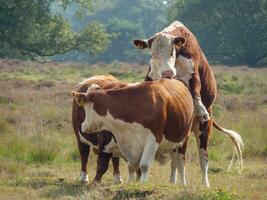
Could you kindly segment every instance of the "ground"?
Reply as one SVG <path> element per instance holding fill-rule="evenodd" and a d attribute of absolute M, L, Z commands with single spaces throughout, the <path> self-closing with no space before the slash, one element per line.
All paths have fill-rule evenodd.
<path fill-rule="evenodd" d="M 186 176 L 189 185 L 185 188 L 179 184 L 173 185 L 168 183 L 171 163 L 161 166 L 155 161 L 149 174 L 149 182 L 144 185 L 138 183 L 114 185 L 112 181 L 112 166 L 104 176 L 100 186 L 82 185 L 78 181 L 80 167 L 78 150 L 71 125 L 71 105 L 72 99 L 70 93 L 78 82 L 95 74 L 104 74 L 109 73 L 126 82 L 141 81 L 145 75 L 147 66 L 143 65 L 119 63 L 90 65 L 86 64 L 60 63 L 50 63 L 42 65 L 30 62 L 22 62 L 14 60 L 0 60 L 0 199 L 191 199 L 212 199 L 217 200 L 240 199 L 266 199 L 267 193 L 267 136 L 265 132 L 267 125 L 267 69 L 251 69 L 244 67 L 231 68 L 223 66 L 212 66 L 218 83 L 219 93 L 214 108 L 213 117 L 217 123 L 231 129 L 238 131 L 244 139 L 245 146 L 244 157 L 244 169 L 241 176 L 238 172 L 236 164 L 228 173 L 227 169 L 232 153 L 232 146 L 230 140 L 220 133 L 214 130 L 209 149 L 209 175 L 211 188 L 207 189 L 202 186 L 196 146 L 194 136 L 190 137 L 186 161 L 187 161 Z M 96 166 L 96 156 L 91 154 L 88 166 L 90 180 L 94 178 Z M 121 170 L 125 181 L 127 177 L 127 170 L 125 161 L 121 160 Z"/>

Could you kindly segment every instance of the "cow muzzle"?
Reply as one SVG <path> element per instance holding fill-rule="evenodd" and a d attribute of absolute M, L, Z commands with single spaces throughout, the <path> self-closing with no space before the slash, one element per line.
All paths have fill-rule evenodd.
<path fill-rule="evenodd" d="M 171 70 L 167 70 L 163 72 L 162 73 L 162 78 L 169 78 L 170 79 L 174 77 L 175 75 L 173 71 Z"/>

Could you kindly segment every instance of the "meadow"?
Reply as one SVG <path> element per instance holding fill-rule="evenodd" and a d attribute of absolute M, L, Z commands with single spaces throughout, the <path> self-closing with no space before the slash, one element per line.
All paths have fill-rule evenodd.
<path fill-rule="evenodd" d="M 215 103 L 213 116 L 217 123 L 225 127 L 238 131 L 243 138 L 245 146 L 244 157 L 244 171 L 239 175 L 237 163 L 229 172 L 227 169 L 233 150 L 231 142 L 228 138 L 214 129 L 209 148 L 209 175 L 211 188 L 207 189 L 201 185 L 201 174 L 198 162 L 196 143 L 193 134 L 190 138 L 186 160 L 187 164 L 186 175 L 189 185 L 185 188 L 179 184 L 173 185 L 168 183 L 170 171 L 170 162 L 162 167 L 155 161 L 149 175 L 149 182 L 144 185 L 137 183 L 116 185 L 112 185 L 112 170 L 108 170 L 103 179 L 102 184 L 97 186 L 83 185 L 78 182 L 80 170 L 80 161 L 76 141 L 71 124 L 71 109 L 72 99 L 70 93 L 77 83 L 93 75 L 110 73 L 119 79 L 126 82 L 143 81 L 147 67 L 146 65 L 130 64 L 115 62 L 107 65 L 102 63 L 95 64 L 53 63 L 43 64 L 13 60 L 0 60 L 0 199 L 138 199 L 166 199 L 223 200 L 238 199 L 259 200 L 267 199 L 267 131 L 267 69 L 253 69 L 245 67 L 239 67 L 213 66 L 219 90 L 217 99 Z M 95 175 L 96 163 L 96 156 L 92 153 L 89 160 L 88 168 L 90 182 Z M 126 182 L 127 174 L 126 163 L 121 160 L 121 170 L 123 178 Z"/>

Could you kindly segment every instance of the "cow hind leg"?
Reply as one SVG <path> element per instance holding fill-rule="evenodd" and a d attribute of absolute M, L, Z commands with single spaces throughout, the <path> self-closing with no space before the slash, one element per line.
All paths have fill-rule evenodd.
<path fill-rule="evenodd" d="M 155 156 L 156 152 L 158 149 L 158 144 L 156 141 L 156 140 L 155 136 L 151 134 L 147 136 L 146 143 L 144 147 L 141 159 L 139 165 L 139 167 L 141 171 L 141 175 L 140 182 L 145 183 L 143 182 L 147 182 L 148 178 L 148 172 L 149 168 L 152 163 Z"/>
<path fill-rule="evenodd" d="M 79 179 L 80 182 L 84 183 L 88 183 L 89 181 L 87 173 L 87 164 L 90 151 L 90 146 L 79 141 L 78 140 L 78 145 L 80 154 L 81 162 L 81 173 Z"/>
<path fill-rule="evenodd" d="M 177 162 L 178 170 L 180 178 L 180 182 L 185 186 L 187 185 L 185 175 L 185 157 L 187 145 L 188 137 L 187 137 L 183 145 L 183 146 L 178 148 L 177 157 Z"/>
<path fill-rule="evenodd" d="M 122 183 L 123 181 L 123 180 L 120 174 L 119 165 L 119 158 L 117 157 L 112 157 L 113 171 L 113 182 L 116 184 Z"/>
<path fill-rule="evenodd" d="M 178 168 L 177 163 L 178 163 L 177 158 L 177 154 L 176 150 L 173 150 L 172 154 L 171 152 L 171 170 L 170 179 L 170 183 L 176 184 L 177 180 L 177 166 Z"/>
<path fill-rule="evenodd" d="M 203 174 L 202 179 L 203 184 L 207 187 L 211 187 L 210 186 L 208 178 L 208 145 L 211 132 L 212 122 L 210 119 L 209 121 L 199 125 L 199 129 L 196 134 L 195 132 L 199 153 L 199 156 L 200 166 Z"/>

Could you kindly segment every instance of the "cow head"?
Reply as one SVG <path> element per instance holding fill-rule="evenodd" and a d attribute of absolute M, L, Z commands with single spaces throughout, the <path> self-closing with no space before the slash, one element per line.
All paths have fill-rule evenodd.
<path fill-rule="evenodd" d="M 150 66 L 151 68 L 147 76 L 153 80 L 157 80 L 161 78 L 171 78 L 175 76 L 176 76 L 176 70 L 175 68 L 176 54 L 178 50 L 185 45 L 186 41 L 184 37 L 175 37 L 168 34 L 162 33 L 157 33 L 152 37 L 148 39 L 138 40 L 140 39 L 134 40 L 134 44 L 137 48 L 142 49 L 144 49 L 149 48 L 151 52 L 151 57 Z"/>
<path fill-rule="evenodd" d="M 99 130 L 101 127 L 99 125 L 99 116 L 96 112 L 93 107 L 92 97 L 93 97 L 92 91 L 100 89 L 100 87 L 96 84 L 92 84 L 88 89 L 86 93 L 84 93 L 73 91 L 71 92 L 73 98 L 79 106 L 84 107 L 85 113 L 85 118 L 81 128 L 83 133 L 93 133 L 99 131 Z"/>

